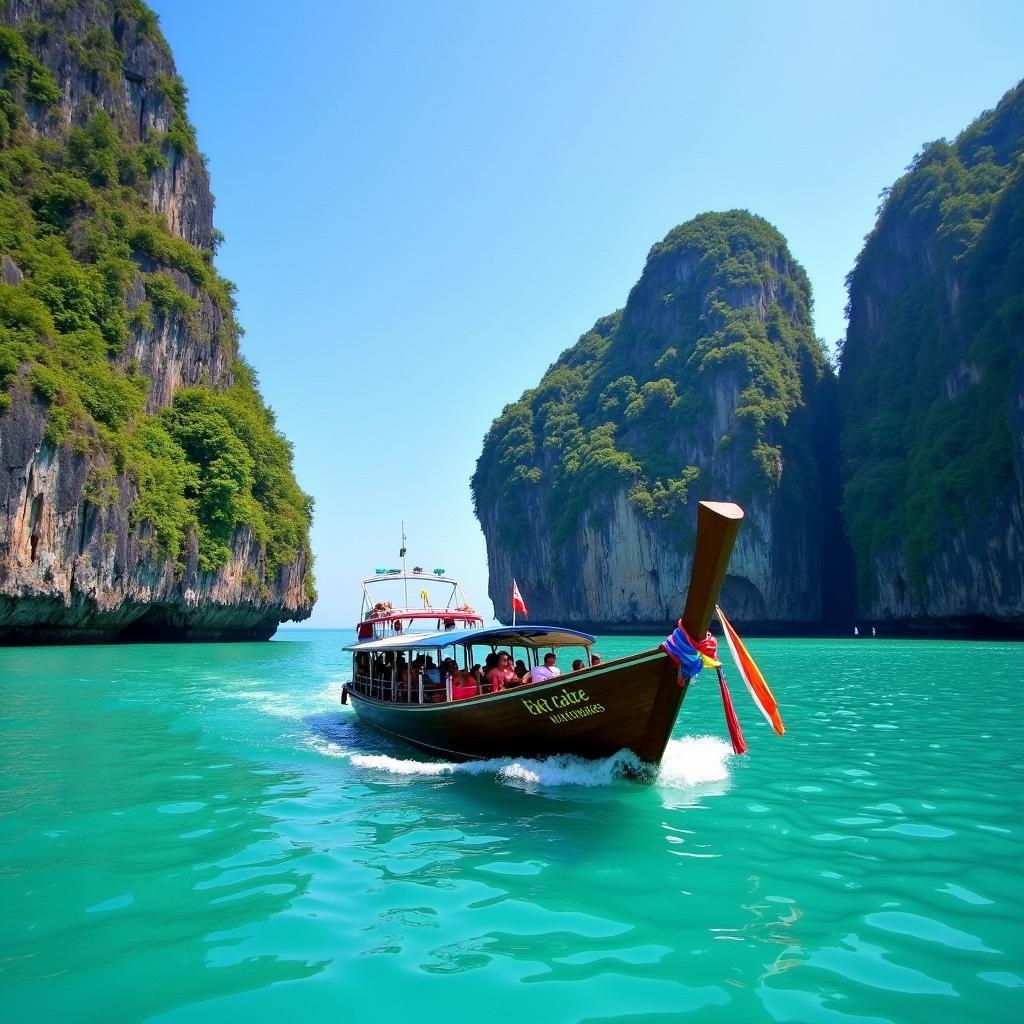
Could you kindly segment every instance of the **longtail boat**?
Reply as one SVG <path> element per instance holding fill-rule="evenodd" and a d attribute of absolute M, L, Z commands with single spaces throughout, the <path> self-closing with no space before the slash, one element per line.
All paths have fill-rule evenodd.
<path fill-rule="evenodd" d="M 353 678 L 344 685 L 341 698 L 364 720 L 389 735 L 446 758 L 461 760 L 506 757 L 542 758 L 563 753 L 596 760 L 629 749 L 642 761 L 656 765 L 662 758 L 692 677 L 666 645 L 591 666 L 592 635 L 564 627 L 528 624 L 487 628 L 462 595 L 456 580 L 438 569 L 432 574 L 379 569 L 377 576 L 364 581 L 364 602 L 356 642 L 345 648 L 353 654 Z M 678 636 L 705 639 L 743 514 L 736 504 L 704 501 L 699 504 L 693 564 Z M 519 657 L 530 670 L 552 653 L 565 661 L 575 653 L 584 667 L 538 682 L 490 693 L 474 681 L 468 686 L 465 672 L 488 655 Z M 382 578 L 407 587 L 426 580 L 452 588 L 447 604 L 431 601 L 426 587 L 421 590 L 422 608 L 372 600 L 370 585 Z"/>

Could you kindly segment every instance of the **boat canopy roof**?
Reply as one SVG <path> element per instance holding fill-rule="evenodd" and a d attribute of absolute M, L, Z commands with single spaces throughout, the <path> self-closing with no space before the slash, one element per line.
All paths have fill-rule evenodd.
<path fill-rule="evenodd" d="M 459 582 L 457 578 L 450 576 L 442 569 L 429 570 L 414 570 L 385 569 L 377 570 L 374 574 L 360 581 L 363 587 L 379 584 L 390 584 L 406 580 L 418 583 L 431 582 L 458 586 Z"/>
<path fill-rule="evenodd" d="M 400 634 L 349 644 L 343 649 L 353 651 L 380 652 L 402 650 L 437 650 L 454 645 L 469 647 L 477 644 L 494 646 L 509 645 L 538 648 L 578 645 L 589 647 L 597 641 L 594 635 L 562 627 L 521 624 L 523 625 L 468 629 L 451 629 L 437 632 Z"/>

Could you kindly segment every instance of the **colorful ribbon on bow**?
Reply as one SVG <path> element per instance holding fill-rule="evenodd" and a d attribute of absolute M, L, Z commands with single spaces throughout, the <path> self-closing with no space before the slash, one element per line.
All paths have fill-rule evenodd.
<path fill-rule="evenodd" d="M 679 683 L 681 687 L 705 667 L 718 667 L 720 663 L 716 660 L 717 642 L 710 632 L 700 644 L 695 643 L 680 622 L 674 632 L 660 645 L 679 666 Z"/>
<path fill-rule="evenodd" d="M 738 755 L 746 752 L 747 748 L 720 662 L 717 659 L 717 643 L 711 632 L 699 643 L 693 641 L 683 626 L 680 619 L 675 630 L 660 646 L 679 666 L 678 684 L 683 687 L 705 667 L 716 668 L 725 716 L 734 752 Z"/>

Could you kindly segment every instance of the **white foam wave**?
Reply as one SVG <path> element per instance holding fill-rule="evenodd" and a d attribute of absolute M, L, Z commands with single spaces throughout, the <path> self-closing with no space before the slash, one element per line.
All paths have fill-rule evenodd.
<path fill-rule="evenodd" d="M 734 756 L 731 745 L 717 736 L 689 736 L 670 741 L 661 764 L 658 779 L 659 784 L 666 787 L 685 788 L 713 782 L 723 782 L 729 779 L 728 759 Z"/>
<path fill-rule="evenodd" d="M 342 680 L 331 680 L 320 692 L 298 693 L 254 686 L 247 689 L 235 688 L 212 692 L 210 696 L 226 702 L 244 702 L 259 711 L 273 717 L 292 720 L 300 719 L 325 707 L 340 708 L 340 695 L 344 684 Z"/>
<path fill-rule="evenodd" d="M 447 775 L 493 776 L 504 782 L 546 787 L 567 786 L 607 786 L 629 775 L 644 771 L 644 767 L 632 753 L 624 751 L 611 757 L 597 761 L 589 761 L 567 755 L 558 755 L 546 759 L 514 758 L 491 759 L 465 762 L 426 762 L 383 755 L 349 754 L 351 763 L 358 767 L 387 772 L 396 775 L 440 776 Z"/>
<path fill-rule="evenodd" d="M 652 778 L 652 770 L 629 751 L 621 751 L 608 758 L 591 761 L 568 755 L 559 755 L 544 759 L 505 758 L 463 762 L 423 761 L 383 755 L 346 752 L 336 744 L 321 746 L 321 750 L 331 756 L 347 757 L 354 766 L 397 776 L 421 776 L 438 777 L 447 775 L 492 776 L 503 782 L 528 787 L 606 787 L 627 779 L 648 778 L 661 788 L 688 789 L 725 781 L 729 776 L 727 758 L 732 756 L 731 746 L 717 737 L 699 736 L 670 741 L 660 768 Z"/>

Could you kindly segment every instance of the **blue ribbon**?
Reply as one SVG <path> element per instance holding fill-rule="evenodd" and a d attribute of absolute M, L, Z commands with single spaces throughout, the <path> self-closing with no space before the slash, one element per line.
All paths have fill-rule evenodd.
<path fill-rule="evenodd" d="M 703 669 L 704 662 L 699 651 L 693 647 L 680 628 L 677 627 L 661 646 L 678 665 L 681 676 L 691 679 Z"/>

